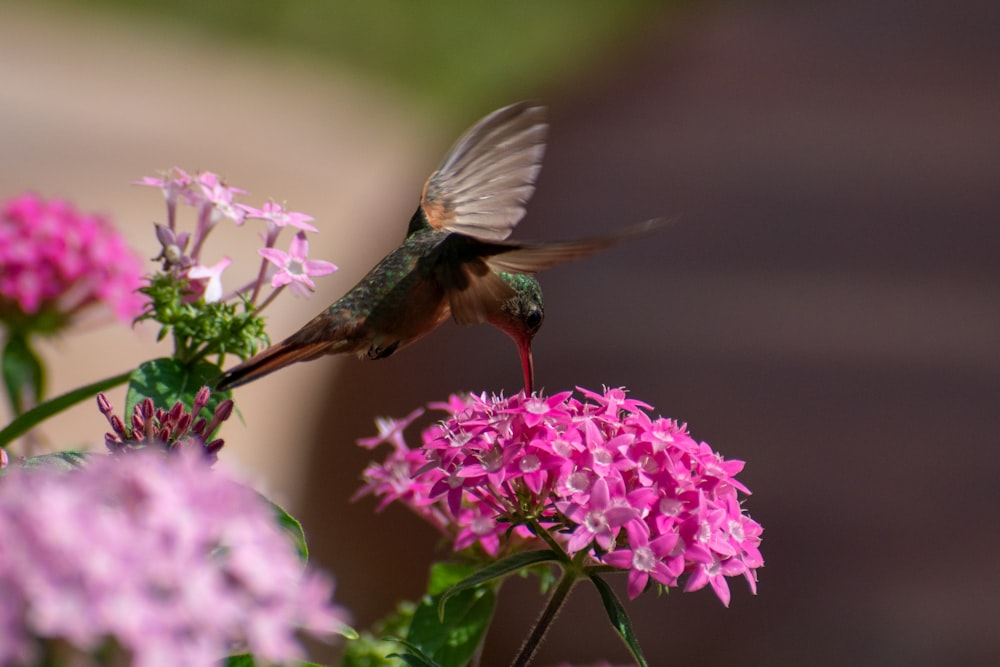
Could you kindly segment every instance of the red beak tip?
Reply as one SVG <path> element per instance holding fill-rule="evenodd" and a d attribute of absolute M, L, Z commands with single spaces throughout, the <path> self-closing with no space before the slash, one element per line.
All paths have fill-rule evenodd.
<path fill-rule="evenodd" d="M 534 379 L 533 359 L 530 346 L 530 339 L 519 342 L 518 346 L 521 358 L 524 375 L 525 385 L 525 394 L 529 396 L 532 395 Z"/>

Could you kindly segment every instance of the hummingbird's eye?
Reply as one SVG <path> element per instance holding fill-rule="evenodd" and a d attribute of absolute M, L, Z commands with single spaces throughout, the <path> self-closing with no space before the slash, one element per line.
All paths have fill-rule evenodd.
<path fill-rule="evenodd" d="M 537 308 L 532 308 L 527 314 L 525 318 L 525 323 L 530 331 L 535 331 L 541 326 L 543 318 L 543 312 Z"/>

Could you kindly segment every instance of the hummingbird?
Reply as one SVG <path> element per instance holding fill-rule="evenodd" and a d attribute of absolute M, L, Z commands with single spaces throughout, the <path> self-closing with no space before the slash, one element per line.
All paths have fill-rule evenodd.
<path fill-rule="evenodd" d="M 520 354 L 526 393 L 532 394 L 534 377 L 531 342 L 544 320 L 543 294 L 534 273 L 654 230 L 666 222 L 657 218 L 605 236 L 567 242 L 539 243 L 509 241 L 508 237 L 525 214 L 525 204 L 533 193 L 544 150 L 547 126 L 544 107 L 521 102 L 497 110 L 480 120 L 459 139 L 426 182 L 402 243 L 385 257 L 347 293 L 290 336 L 225 372 L 216 386 L 220 391 L 237 387 L 296 362 L 311 360 L 328 354 L 351 353 L 371 359 L 383 359 L 426 335 L 450 317 L 463 326 L 487 322 L 507 334 L 515 343 Z"/>

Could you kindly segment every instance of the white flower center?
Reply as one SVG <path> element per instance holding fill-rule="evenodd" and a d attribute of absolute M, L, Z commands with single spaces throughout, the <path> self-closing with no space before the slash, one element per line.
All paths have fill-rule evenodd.
<path fill-rule="evenodd" d="M 589 486 L 589 479 L 587 473 L 580 471 L 578 471 L 571 474 L 566 481 L 566 488 L 572 493 L 577 493 L 585 491 Z"/>
<path fill-rule="evenodd" d="M 677 516 L 681 512 L 682 504 L 680 500 L 672 498 L 662 498 L 659 502 L 659 509 L 660 513 L 666 516 Z"/>
<path fill-rule="evenodd" d="M 743 542 L 746 536 L 741 522 L 734 520 L 730 520 L 728 526 L 730 535 L 738 542 Z"/>
<path fill-rule="evenodd" d="M 562 457 L 568 458 L 572 452 L 572 447 L 569 442 L 561 438 L 559 438 L 552 443 L 552 450 L 558 455 Z"/>
<path fill-rule="evenodd" d="M 602 511 L 591 511 L 586 517 L 584 524 L 591 533 L 598 534 L 608 531 L 609 525 L 604 512 Z"/>
<path fill-rule="evenodd" d="M 503 454 L 499 447 L 488 451 L 481 455 L 480 459 L 483 466 L 488 472 L 494 472 L 502 468 L 503 464 Z"/>
<path fill-rule="evenodd" d="M 656 556 L 649 546 L 641 546 L 633 550 L 632 559 L 632 568 L 644 572 L 651 572 L 654 568 L 657 562 Z"/>
<path fill-rule="evenodd" d="M 478 536 L 489 535 L 494 529 L 494 523 L 492 519 L 488 517 L 480 516 L 473 520 L 470 526 L 471 531 Z"/>
<path fill-rule="evenodd" d="M 532 453 L 522 458 L 519 463 L 520 470 L 525 473 L 530 473 L 538 471 L 540 468 L 540 461 L 538 457 Z"/>
<path fill-rule="evenodd" d="M 547 413 L 549 409 L 545 400 L 536 398 L 532 398 L 527 401 L 525 405 L 525 410 L 533 414 L 542 415 Z"/>

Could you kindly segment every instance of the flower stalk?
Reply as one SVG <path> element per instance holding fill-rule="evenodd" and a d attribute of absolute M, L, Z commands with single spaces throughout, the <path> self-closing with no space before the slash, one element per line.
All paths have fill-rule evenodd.
<path fill-rule="evenodd" d="M 580 577 L 580 573 L 574 568 L 566 568 L 548 600 L 539 617 L 512 663 L 512 667 L 527 667 L 559 613 L 564 606 L 572 589 Z"/>

